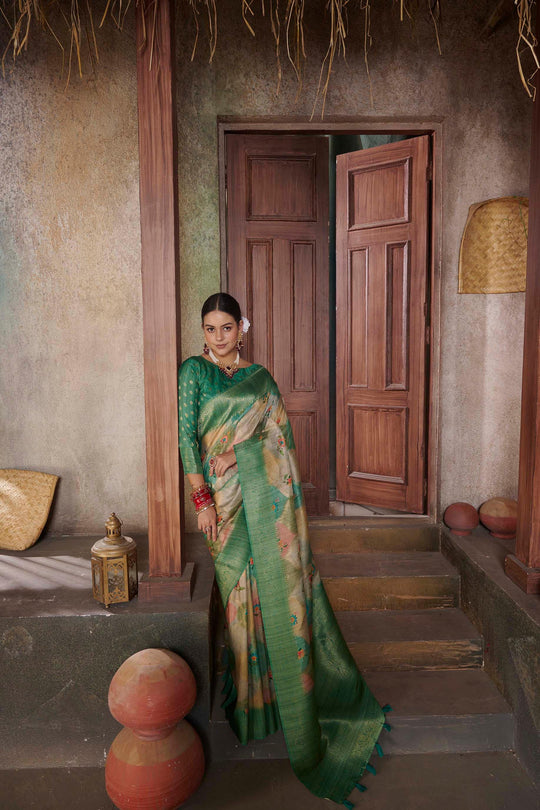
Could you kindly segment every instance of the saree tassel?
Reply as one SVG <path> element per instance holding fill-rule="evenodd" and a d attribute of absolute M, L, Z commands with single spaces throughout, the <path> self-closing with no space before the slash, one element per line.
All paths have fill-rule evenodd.
<path fill-rule="evenodd" d="M 390 724 L 386 722 L 383 723 L 383 728 L 387 730 L 387 731 L 391 731 L 391 727 L 392 728 Z"/>
<path fill-rule="evenodd" d="M 355 783 L 355 788 L 360 791 L 363 792 L 365 792 L 368 788 L 364 785 L 360 783 Z"/>
<path fill-rule="evenodd" d="M 349 810 L 353 810 L 354 806 L 353 803 L 347 800 L 345 800 L 344 802 L 343 800 L 343 805 Z"/>
<path fill-rule="evenodd" d="M 392 706 L 389 704 L 384 704 L 386 705 L 382 707 L 382 711 L 385 713 L 392 711 L 393 711 Z"/>
<path fill-rule="evenodd" d="M 367 763 L 366 766 L 366 770 L 373 774 L 374 776 L 377 773 L 375 768 L 369 763 Z"/>
<path fill-rule="evenodd" d="M 375 744 L 375 747 L 379 756 L 381 757 L 385 754 L 383 754 L 383 750 L 381 746 L 377 741 Z"/>

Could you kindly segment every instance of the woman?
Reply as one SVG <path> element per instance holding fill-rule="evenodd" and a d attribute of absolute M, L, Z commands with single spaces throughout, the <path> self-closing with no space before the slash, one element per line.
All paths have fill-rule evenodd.
<path fill-rule="evenodd" d="M 365 770 L 375 771 L 368 761 L 375 747 L 383 754 L 377 740 L 382 728 L 390 729 L 382 710 L 367 687 L 343 639 L 311 555 L 306 514 L 293 436 L 279 389 L 270 373 L 261 364 L 249 364 L 239 356 L 243 334 L 250 327 L 235 298 L 220 292 L 205 301 L 201 315 L 205 344 L 203 354 L 187 358 L 179 370 L 179 445 L 184 468 L 192 488 L 192 499 L 213 560 L 226 617 L 228 664 L 225 680 L 225 709 L 232 728 L 242 743 L 262 738 L 282 727 L 294 772 L 315 795 L 352 807 L 347 798 L 354 788 L 367 789 L 357 782 Z"/>

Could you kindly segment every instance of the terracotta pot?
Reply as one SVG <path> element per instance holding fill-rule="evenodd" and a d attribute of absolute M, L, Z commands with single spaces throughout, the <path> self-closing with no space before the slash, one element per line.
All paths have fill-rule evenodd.
<path fill-rule="evenodd" d="M 183 720 L 166 738 L 157 740 L 142 739 L 129 729 L 123 729 L 114 740 L 106 760 L 105 773 L 106 790 L 113 803 L 121 810 L 173 810 L 187 800 L 199 786 L 203 778 L 205 763 L 201 740 L 187 721 Z"/>
<path fill-rule="evenodd" d="M 113 677 L 109 690 L 109 707 L 112 714 L 118 722 L 134 730 L 140 736 L 149 739 L 157 739 L 167 736 L 176 725 L 193 707 L 196 697 L 196 682 L 189 666 L 181 657 L 170 651 L 162 649 L 145 649 L 133 655 L 122 664 Z"/>
<path fill-rule="evenodd" d="M 456 502 L 447 507 L 444 514 L 444 521 L 454 534 L 461 536 L 469 535 L 473 529 L 477 527 L 479 520 L 478 512 L 471 504 L 464 502 Z"/>
<path fill-rule="evenodd" d="M 482 504 L 479 511 L 481 522 L 490 532 L 493 536 L 505 539 L 515 538 L 517 526 L 517 501 L 510 499 L 497 497 L 489 500 Z"/>

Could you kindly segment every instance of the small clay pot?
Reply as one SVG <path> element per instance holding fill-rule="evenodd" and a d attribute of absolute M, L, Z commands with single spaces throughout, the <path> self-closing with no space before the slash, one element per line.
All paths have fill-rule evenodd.
<path fill-rule="evenodd" d="M 517 501 L 507 498 L 497 497 L 489 500 L 482 504 L 479 511 L 481 522 L 490 532 L 495 537 L 506 539 L 510 539 L 516 537 L 517 523 Z"/>
<path fill-rule="evenodd" d="M 179 655 L 164 649 L 144 649 L 131 656 L 119 667 L 110 684 L 108 700 L 110 710 L 114 718 L 123 725 L 134 730 L 139 736 L 148 739 L 158 739 L 167 736 L 176 725 L 193 707 L 196 697 L 196 682 L 189 666 Z"/>
<path fill-rule="evenodd" d="M 444 521 L 451 530 L 453 534 L 464 536 L 468 535 L 478 526 L 479 520 L 478 512 L 471 504 L 464 502 L 456 502 L 447 507 L 444 514 Z"/>

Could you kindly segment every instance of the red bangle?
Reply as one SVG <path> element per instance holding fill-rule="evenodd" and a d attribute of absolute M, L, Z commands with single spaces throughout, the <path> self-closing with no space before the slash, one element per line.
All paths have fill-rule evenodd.
<path fill-rule="evenodd" d="M 198 487 L 192 490 L 190 496 L 193 501 L 198 497 L 202 496 L 202 495 L 210 492 L 210 486 L 205 482 Z"/>
<path fill-rule="evenodd" d="M 203 509 L 213 505 L 213 500 L 210 488 L 208 484 L 204 483 L 192 492 L 190 496 L 194 504 L 197 513 Z"/>

